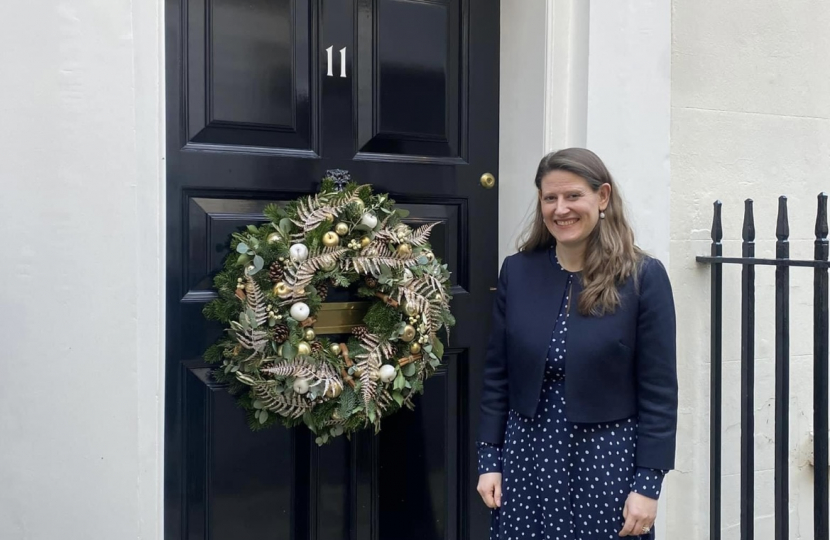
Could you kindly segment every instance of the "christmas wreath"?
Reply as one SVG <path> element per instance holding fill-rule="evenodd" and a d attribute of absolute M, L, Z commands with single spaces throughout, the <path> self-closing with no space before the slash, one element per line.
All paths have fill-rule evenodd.
<path fill-rule="evenodd" d="M 428 239 L 435 222 L 413 229 L 402 221 L 408 214 L 384 194 L 373 194 L 371 186 L 352 183 L 343 171 L 330 171 L 318 193 L 282 205 L 268 205 L 263 212 L 268 221 L 231 235 L 231 252 L 214 282 L 219 297 L 205 306 L 204 315 L 225 325 L 223 337 L 206 351 L 205 360 L 218 366 L 213 377 L 228 384 L 255 430 L 279 422 L 289 427 L 304 423 L 316 434 L 317 444 L 324 444 L 332 438 L 372 426 L 379 431 L 381 419 L 404 407 L 413 408 L 413 397 L 423 392 L 423 382 L 439 367 L 444 347 L 438 332 L 447 334 L 455 321 L 449 309 L 450 295 L 449 270 L 432 252 Z M 350 335 L 337 340 L 315 333 L 314 323 L 331 286 L 345 288 L 370 302 L 362 324 L 353 327 Z"/>

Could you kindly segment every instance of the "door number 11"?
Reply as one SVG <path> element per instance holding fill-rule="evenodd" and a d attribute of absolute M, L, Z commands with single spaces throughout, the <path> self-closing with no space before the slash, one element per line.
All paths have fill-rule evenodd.
<path fill-rule="evenodd" d="M 326 49 L 327 55 L 327 76 L 331 77 L 335 75 L 333 75 L 333 46 L 331 46 Z M 340 78 L 346 78 L 346 52 L 347 48 L 345 47 L 340 50 Z"/>

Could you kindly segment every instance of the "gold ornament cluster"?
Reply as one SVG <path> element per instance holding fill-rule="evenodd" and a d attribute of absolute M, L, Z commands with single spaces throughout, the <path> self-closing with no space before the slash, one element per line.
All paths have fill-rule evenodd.
<path fill-rule="evenodd" d="M 428 241 L 434 222 L 414 229 L 403 221 L 408 215 L 384 194 L 373 194 L 370 185 L 337 185 L 325 178 L 320 192 L 280 207 L 273 205 L 265 209 L 266 224 L 251 225 L 231 238 L 233 252 L 215 281 L 219 297 L 205 307 L 205 315 L 226 324 L 224 336 L 206 353 L 206 359 L 221 366 L 215 375 L 228 383 L 244 408 L 248 410 L 253 428 L 280 422 L 288 427 L 303 423 L 315 433 L 319 445 L 335 437 L 369 427 L 379 430 L 381 419 L 403 407 L 414 408 L 413 399 L 423 391 L 423 383 L 440 365 L 444 347 L 438 333 L 448 336 L 454 321 L 450 309 L 450 272 L 433 253 Z M 363 325 L 354 329 L 352 337 L 319 335 L 314 326 L 328 290 L 343 286 L 372 303 Z"/>

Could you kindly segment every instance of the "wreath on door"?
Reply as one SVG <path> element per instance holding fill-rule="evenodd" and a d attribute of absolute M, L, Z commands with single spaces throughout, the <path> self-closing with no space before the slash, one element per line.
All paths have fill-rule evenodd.
<path fill-rule="evenodd" d="M 409 214 L 385 194 L 374 194 L 370 186 L 353 184 L 345 171 L 329 171 L 316 195 L 303 197 L 283 205 L 268 205 L 263 212 L 268 221 L 231 235 L 231 253 L 213 283 L 219 296 L 204 307 L 204 315 L 225 325 L 223 337 L 205 352 L 205 361 L 217 365 L 213 377 L 226 384 L 247 413 L 252 430 L 280 423 L 288 427 L 305 424 L 316 434 L 316 442 L 323 445 L 334 437 L 370 427 L 379 432 L 382 419 L 404 407 L 414 408 L 413 398 L 423 392 L 424 381 L 439 367 L 444 349 L 439 333 L 449 336 L 449 329 L 455 322 L 450 310 L 450 272 L 432 252 L 428 239 L 435 222 L 413 229 L 402 221 Z M 353 327 L 349 339 L 333 341 L 315 331 L 315 323 L 331 287 L 349 287 L 370 303 L 362 323 Z"/>

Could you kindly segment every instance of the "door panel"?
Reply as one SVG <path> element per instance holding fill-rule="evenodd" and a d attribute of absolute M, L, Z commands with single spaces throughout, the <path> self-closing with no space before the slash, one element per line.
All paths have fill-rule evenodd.
<path fill-rule="evenodd" d="M 184 36 L 187 44 L 186 89 L 187 140 L 197 144 L 264 147 L 276 152 L 282 149 L 317 151 L 315 127 L 316 104 L 312 99 L 314 71 L 313 66 L 316 11 L 311 9 L 314 3 L 298 0 L 186 0 L 187 12 Z"/>
<path fill-rule="evenodd" d="M 459 0 L 433 1 L 378 0 L 360 2 L 360 15 L 357 22 L 358 70 L 357 122 L 359 159 L 378 159 L 372 154 L 381 154 L 385 160 L 433 161 L 463 160 L 461 140 L 464 134 L 466 103 L 464 64 L 460 51 L 463 28 Z"/>
<path fill-rule="evenodd" d="M 169 539 L 234 539 L 242 537 L 308 540 L 462 539 L 483 537 L 489 528 L 486 511 L 475 493 L 476 468 L 474 436 L 483 349 L 497 269 L 497 189 L 484 190 L 477 181 L 482 173 L 497 171 L 498 0 L 167 0 L 167 201 L 168 244 L 165 480 L 165 536 Z M 328 169 L 348 169 L 355 180 L 387 193 L 411 214 L 406 220 L 414 226 L 437 220 L 430 243 L 452 272 L 454 326 L 441 370 L 427 384 L 414 412 L 403 411 L 385 421 L 380 435 L 367 432 L 317 448 L 307 428 L 250 431 L 242 411 L 222 386 L 215 383 L 200 356 L 223 330 L 202 317 L 202 306 L 213 298 L 212 279 L 228 253 L 230 233 L 262 218 L 262 208 L 314 192 Z"/>

